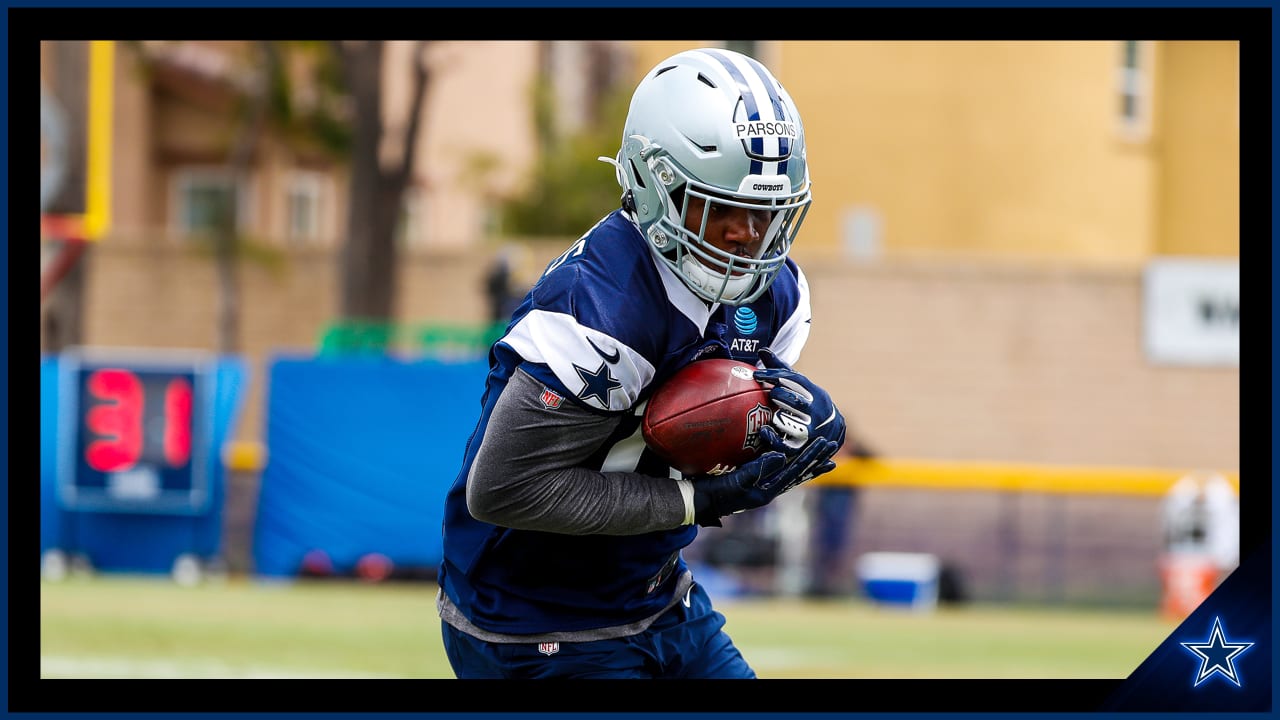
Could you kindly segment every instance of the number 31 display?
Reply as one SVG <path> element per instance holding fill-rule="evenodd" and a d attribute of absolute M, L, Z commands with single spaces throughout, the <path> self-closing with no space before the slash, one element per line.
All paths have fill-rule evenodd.
<path fill-rule="evenodd" d="M 142 356 L 128 359 L 65 355 L 60 366 L 59 458 L 60 498 L 66 507 L 81 510 L 181 513 L 198 513 L 208 499 L 207 466 L 209 447 L 209 362 L 205 358 L 175 359 Z"/>

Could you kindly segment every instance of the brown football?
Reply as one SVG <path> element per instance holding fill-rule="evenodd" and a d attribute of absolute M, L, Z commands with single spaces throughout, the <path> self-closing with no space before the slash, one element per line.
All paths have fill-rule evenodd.
<path fill-rule="evenodd" d="M 772 408 L 765 388 L 752 377 L 756 366 L 729 359 L 709 359 L 694 362 L 678 371 L 650 397 L 644 413 L 641 426 L 643 439 L 650 448 L 684 475 L 714 474 L 726 472 L 756 457 L 762 448 L 757 431 L 772 418 Z"/>

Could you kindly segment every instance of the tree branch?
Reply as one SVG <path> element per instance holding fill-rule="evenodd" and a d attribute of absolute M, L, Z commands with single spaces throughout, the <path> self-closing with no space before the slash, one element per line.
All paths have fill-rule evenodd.
<path fill-rule="evenodd" d="M 420 132 L 421 116 L 430 77 L 430 72 L 427 66 L 426 51 L 429 44 L 425 41 L 419 41 L 414 48 L 415 65 L 414 70 L 414 92 L 406 121 L 403 156 L 395 177 L 396 186 L 403 188 L 408 182 L 413 167 Z"/>

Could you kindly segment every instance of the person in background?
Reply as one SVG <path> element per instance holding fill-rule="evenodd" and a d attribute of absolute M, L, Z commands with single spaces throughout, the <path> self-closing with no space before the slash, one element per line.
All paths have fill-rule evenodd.
<path fill-rule="evenodd" d="M 849 553 L 854 538 L 861 490 L 858 486 L 824 484 L 809 487 L 807 491 L 811 522 L 810 562 L 807 587 L 804 592 L 806 596 L 818 598 L 849 595 L 853 593 L 852 562 Z M 838 457 L 852 459 L 873 459 L 878 454 L 857 434 L 850 431 Z"/>
<path fill-rule="evenodd" d="M 446 497 L 438 606 L 445 651 L 458 678 L 753 678 L 757 676 L 723 628 L 725 621 L 680 554 L 704 527 L 720 527 L 722 517 L 766 506 L 784 492 L 835 468 L 832 458 L 846 439 L 843 416 L 823 388 L 791 367 L 799 358 L 811 328 L 809 285 L 789 252 L 811 200 L 804 129 L 791 98 L 764 65 L 740 53 L 713 48 L 678 53 L 648 71 L 634 92 L 617 156 L 610 160 L 622 189 L 621 208 L 609 213 L 550 264 L 516 309 L 503 336 L 491 346 L 480 419 L 463 452 L 461 469 Z M 722 356 L 751 363 L 776 409 L 758 435 L 764 450 L 757 458 L 725 474 L 683 477 L 645 447 L 639 426 L 645 403 L 654 390 L 689 362 Z"/>
<path fill-rule="evenodd" d="M 505 322 L 510 319 L 529 287 L 520 285 L 520 267 L 528 250 L 512 245 L 506 245 L 497 252 L 484 277 L 484 290 L 489 310 L 488 319 L 490 323 Z"/>

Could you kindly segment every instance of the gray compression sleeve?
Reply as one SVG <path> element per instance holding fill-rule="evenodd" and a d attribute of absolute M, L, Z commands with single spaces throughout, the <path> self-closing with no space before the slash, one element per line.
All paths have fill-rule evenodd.
<path fill-rule="evenodd" d="M 506 527 L 569 534 L 628 535 L 675 528 L 683 523 L 687 511 L 677 481 L 630 472 L 603 472 L 579 466 L 602 445 L 620 422 L 620 417 L 593 414 L 567 401 L 552 411 L 540 402 L 543 385 L 518 368 L 495 405 L 467 481 L 467 502 L 470 513 L 479 520 Z"/>

